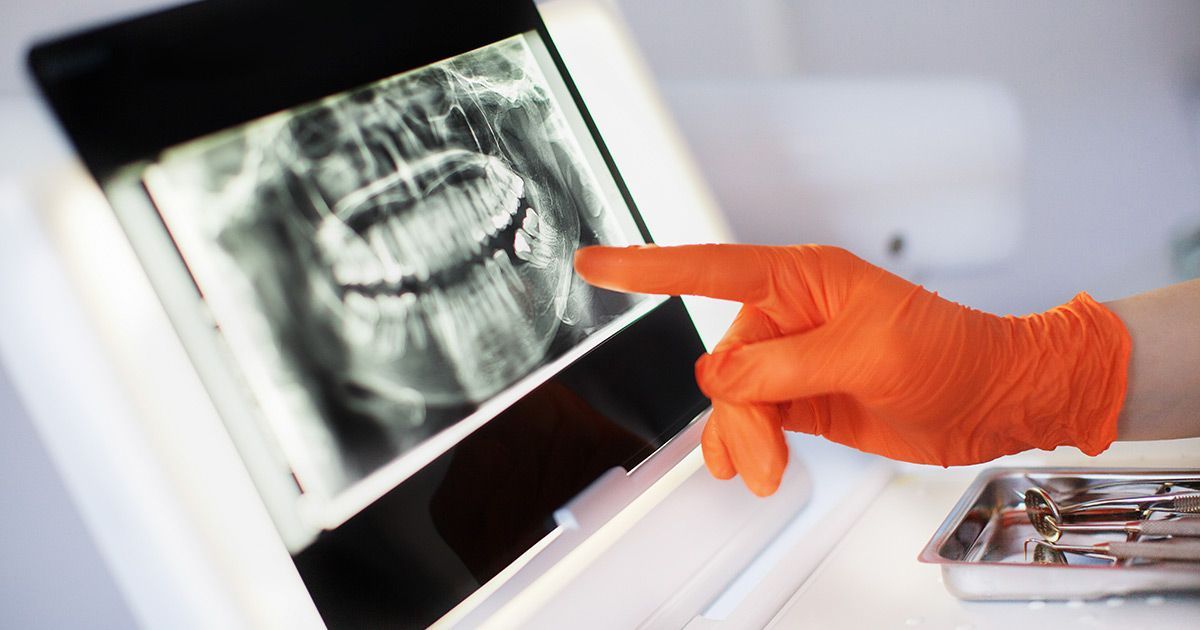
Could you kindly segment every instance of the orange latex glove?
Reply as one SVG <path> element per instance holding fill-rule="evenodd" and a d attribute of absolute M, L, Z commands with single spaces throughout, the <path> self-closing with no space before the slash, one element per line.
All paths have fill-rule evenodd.
<path fill-rule="evenodd" d="M 821 435 L 834 441 L 899 460 L 947 466 L 979 463 L 1032 448 L 1049 449 L 1069 444 L 1092 456 L 1105 450 L 1116 437 L 1116 423 L 1124 398 L 1131 341 L 1121 320 L 1083 292 L 1064 305 L 1039 314 L 1001 317 L 960 306 L 838 248 L 822 246 L 767 247 L 740 245 L 697 245 L 676 247 L 584 248 L 575 255 L 578 274 L 597 286 L 632 292 L 699 295 L 745 303 L 741 312 L 715 351 L 696 362 L 698 385 L 714 402 L 714 411 L 701 439 L 706 463 L 715 477 L 728 478 L 739 473 L 754 493 L 767 496 L 777 488 L 787 458 L 782 429 Z"/>

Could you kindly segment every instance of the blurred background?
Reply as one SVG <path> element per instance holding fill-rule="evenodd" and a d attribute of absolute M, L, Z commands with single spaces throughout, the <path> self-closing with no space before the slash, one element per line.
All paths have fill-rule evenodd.
<path fill-rule="evenodd" d="M 806 242 L 831 236 L 875 256 L 881 243 L 857 242 L 850 222 L 857 219 L 861 233 L 874 233 L 869 220 L 885 220 L 910 231 L 907 255 L 935 263 L 916 270 L 920 280 L 950 297 L 989 311 L 1022 313 L 1049 308 L 1083 289 L 1107 300 L 1167 283 L 1189 273 L 1173 269 L 1170 243 L 1200 224 L 1200 36 L 1200 4 L 1188 1 L 1017 2 L 761 0 L 625 0 L 619 5 L 739 239 L 756 242 Z M 762 174 L 755 182 L 777 188 L 753 197 L 723 172 L 750 168 Z M 917 202 L 940 205 L 947 191 L 960 190 L 964 201 L 957 210 L 933 211 Z M 820 176 L 826 159 L 844 180 L 832 199 Z M 889 214 L 888 205 L 905 209 L 930 225 Z M 936 249 L 957 238 L 959 250 L 928 254 L 921 246 Z M 742 99 L 737 92 L 748 83 L 762 103 Z M 910 175 L 904 187 L 880 169 Z M 962 229 L 962 221 L 974 220 L 987 229 Z M 824 214 L 859 214 L 841 222 Z M 788 108 L 801 117 L 788 129 Z M 858 88 L 857 100 L 837 92 Z M 815 130 L 812 147 L 801 133 Z M 946 99 L 929 97 L 940 86 Z M 747 112 L 770 120 L 747 121 Z M 957 231 L 938 235 L 939 224 Z M 858 136 L 874 131 L 875 142 Z"/>
<path fill-rule="evenodd" d="M 1049 308 L 1084 290 L 1105 301 L 1200 274 L 1200 2 L 1190 0 L 1007 2 L 780 0 L 618 0 L 612 4 L 622 15 L 737 239 L 747 242 L 778 243 L 822 242 L 843 245 L 963 303 L 992 312 L 1019 314 Z M 4 374 L 0 371 L 0 627 L 127 627 L 133 622 Z M 133 0 L 45 0 L 35 5 L 6 0 L 0 20 L 0 185 L 64 162 L 68 153 L 22 70 L 24 51 L 34 38 L 168 4 Z"/>

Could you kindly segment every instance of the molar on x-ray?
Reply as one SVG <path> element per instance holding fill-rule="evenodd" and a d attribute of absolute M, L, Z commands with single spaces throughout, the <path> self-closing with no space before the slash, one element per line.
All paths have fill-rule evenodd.
<path fill-rule="evenodd" d="M 631 238 L 612 214 L 528 45 L 519 36 L 362 88 L 273 116 L 166 153 L 159 164 L 171 195 L 157 199 L 170 228 L 171 201 L 185 198 L 208 247 L 199 252 L 180 246 L 186 260 L 206 255 L 218 260 L 222 284 L 242 288 L 242 303 L 273 354 L 274 380 L 293 399 L 302 398 L 313 412 L 295 428 L 341 488 L 470 413 L 474 408 L 633 306 L 638 299 L 591 289 L 572 273 L 572 253 L 580 246 L 599 242 L 624 244 Z"/>

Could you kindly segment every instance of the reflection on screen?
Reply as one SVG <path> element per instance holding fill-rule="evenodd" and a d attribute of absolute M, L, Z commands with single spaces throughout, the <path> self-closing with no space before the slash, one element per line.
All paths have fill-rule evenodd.
<path fill-rule="evenodd" d="M 305 488 L 336 493 L 470 414 L 486 401 L 634 308 L 640 299 L 591 289 L 572 273 L 572 254 L 583 244 L 640 242 L 628 210 L 605 194 L 525 36 L 518 36 L 358 89 L 268 117 L 168 151 L 147 174 L 147 185 L 238 358 L 263 376 L 249 379 L 261 399 L 275 399 L 271 424 Z"/>

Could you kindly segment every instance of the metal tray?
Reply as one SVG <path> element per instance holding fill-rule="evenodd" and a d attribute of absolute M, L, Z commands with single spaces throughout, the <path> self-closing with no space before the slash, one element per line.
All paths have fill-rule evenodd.
<path fill-rule="evenodd" d="M 1075 556 L 1065 565 L 1034 564 L 1026 558 L 1025 541 L 1038 536 L 1024 514 L 1021 493 L 1036 485 L 1056 494 L 1080 491 L 1109 482 L 1144 479 L 1200 479 L 1200 468 L 1191 470 L 1042 468 L 988 468 L 977 477 L 919 555 L 921 562 L 941 565 L 944 585 L 956 597 L 969 600 L 1033 600 L 1090 599 L 1141 592 L 1200 591 L 1200 564 L 1170 563 L 1113 564 L 1104 560 Z M 1090 544 L 1108 540 L 1125 540 L 1122 534 L 1067 534 L 1062 541 L 1074 544 Z"/>

